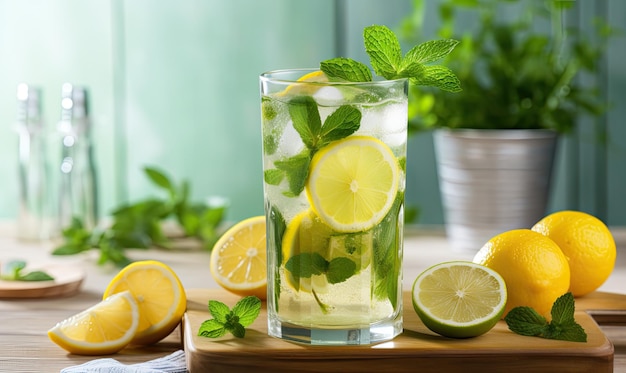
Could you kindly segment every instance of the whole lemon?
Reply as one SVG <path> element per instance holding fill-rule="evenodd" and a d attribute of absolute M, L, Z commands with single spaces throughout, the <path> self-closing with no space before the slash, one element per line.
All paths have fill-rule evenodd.
<path fill-rule="evenodd" d="M 569 261 L 570 272 L 571 276 L 570 283 L 570 290 L 574 296 L 582 296 L 595 290 L 605 282 L 613 270 L 616 258 L 616 246 L 613 236 L 605 224 L 594 216 L 583 212 L 566 210 L 553 213 L 545 217 L 532 227 L 532 230 L 540 233 L 550 238 L 557 243 Z"/>
<path fill-rule="evenodd" d="M 496 271 L 504 278 L 507 289 L 507 302 L 503 316 L 515 307 L 520 306 L 532 307 L 539 313 L 550 320 L 550 311 L 555 300 L 568 291 L 570 284 L 570 273 L 567 259 L 557 244 L 549 238 L 541 234 L 528 229 L 518 229 L 504 232 L 493 237 L 476 253 L 473 262 L 486 266 Z"/>

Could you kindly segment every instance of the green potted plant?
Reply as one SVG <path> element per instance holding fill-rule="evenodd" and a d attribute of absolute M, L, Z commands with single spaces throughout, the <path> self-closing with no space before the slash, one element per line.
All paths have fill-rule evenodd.
<path fill-rule="evenodd" d="M 446 63 L 459 77 L 463 92 L 451 94 L 414 86 L 410 93 L 409 120 L 410 131 L 433 129 L 438 172 L 447 234 L 453 249 L 460 251 L 477 250 L 492 236 L 505 230 L 530 227 L 546 213 L 552 168 L 558 136 L 574 130 L 579 115 L 583 112 L 595 116 L 603 113 L 604 105 L 599 101 L 595 88 L 582 85 L 576 78 L 583 71 L 595 71 L 610 31 L 607 27 L 597 29 L 598 35 L 594 43 L 582 39 L 576 31 L 563 28 L 563 18 L 572 2 L 548 1 L 444 0 L 439 4 L 440 26 L 437 36 L 461 40 Z M 404 24 L 405 35 L 419 36 L 424 12 L 423 1 L 414 1 L 414 12 Z M 462 31 L 455 29 L 461 18 L 471 25 Z"/>

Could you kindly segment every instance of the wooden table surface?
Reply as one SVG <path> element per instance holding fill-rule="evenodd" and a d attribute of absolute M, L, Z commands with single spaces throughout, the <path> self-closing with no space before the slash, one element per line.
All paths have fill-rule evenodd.
<path fill-rule="evenodd" d="M 107 284 L 117 272 L 116 268 L 96 265 L 96 252 L 68 257 L 54 257 L 49 254 L 55 243 L 20 242 L 15 238 L 11 224 L 1 223 L 0 228 L 0 261 L 19 258 L 27 260 L 31 264 L 50 263 L 81 268 L 87 273 L 79 293 L 71 296 L 42 299 L 0 299 L 0 372 L 59 372 L 62 368 L 83 363 L 96 358 L 68 354 L 49 340 L 46 333 L 56 323 L 98 302 Z M 471 260 L 474 254 L 451 252 L 440 229 L 421 229 L 406 231 L 404 258 L 404 288 L 410 289 L 413 281 L 420 272 L 429 266 L 445 260 Z M 184 249 L 175 251 L 151 250 L 132 250 L 128 252 L 135 260 L 150 259 L 163 261 L 174 269 L 187 289 L 198 288 L 218 288 L 209 272 L 209 253 L 194 249 Z M 160 357 L 182 348 L 179 329 L 156 345 L 139 349 L 125 349 L 112 357 L 123 363 L 136 363 Z M 626 229 L 612 229 L 618 245 L 617 266 L 610 278 L 599 290 L 609 292 L 626 294 Z M 626 326 L 601 325 L 602 329 L 615 346 L 614 371 L 626 373 Z"/>

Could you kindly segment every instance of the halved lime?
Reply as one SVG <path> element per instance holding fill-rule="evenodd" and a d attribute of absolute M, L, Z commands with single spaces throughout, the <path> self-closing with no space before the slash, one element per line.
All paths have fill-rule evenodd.
<path fill-rule="evenodd" d="M 413 285 L 412 293 L 413 307 L 422 321 L 430 330 L 443 336 L 454 338 L 467 338 L 481 335 L 492 329 L 501 318 L 505 308 L 507 297 L 506 284 L 502 277 L 495 271 L 487 267 L 474 263 L 464 261 L 443 262 L 428 268 L 417 277 Z"/>

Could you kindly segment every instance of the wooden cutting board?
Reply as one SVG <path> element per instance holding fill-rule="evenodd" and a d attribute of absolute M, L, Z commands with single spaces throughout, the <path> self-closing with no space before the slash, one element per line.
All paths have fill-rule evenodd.
<path fill-rule="evenodd" d="M 602 332 L 594 318 L 613 325 L 626 325 L 626 295 L 606 293 L 595 293 L 576 299 L 576 319 L 587 332 L 588 339 L 587 343 L 551 340 L 535 337 L 520 336 L 510 331 L 502 320 L 487 334 L 475 338 L 459 340 L 442 337 L 431 332 L 422 324 L 413 309 L 409 291 L 404 294 L 404 332 L 391 341 L 368 346 L 346 346 L 336 347 L 304 345 L 285 341 L 268 336 L 265 302 L 259 318 L 247 329 L 245 338 L 241 339 L 229 335 L 216 339 L 196 336 L 201 323 L 210 318 L 207 305 L 210 299 L 220 300 L 231 307 L 241 298 L 220 289 L 187 289 L 188 308 L 183 320 L 183 341 L 190 373 L 211 372 L 378 372 L 436 372 L 441 373 L 466 371 L 523 373 L 560 372 L 613 372 L 613 345 Z"/>

